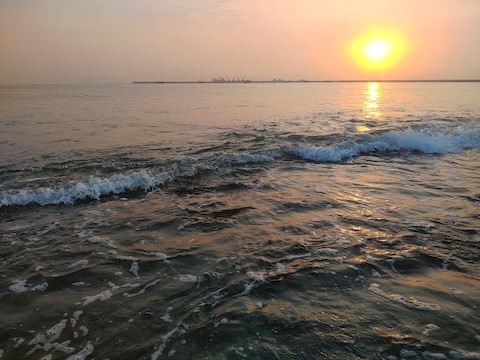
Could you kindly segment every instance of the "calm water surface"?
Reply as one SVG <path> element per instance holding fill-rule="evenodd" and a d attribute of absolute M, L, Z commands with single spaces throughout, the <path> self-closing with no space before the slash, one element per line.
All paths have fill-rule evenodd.
<path fill-rule="evenodd" d="M 480 359 L 480 83 L 254 83 L 250 84 L 161 84 L 0 86 L 0 359 Z"/>

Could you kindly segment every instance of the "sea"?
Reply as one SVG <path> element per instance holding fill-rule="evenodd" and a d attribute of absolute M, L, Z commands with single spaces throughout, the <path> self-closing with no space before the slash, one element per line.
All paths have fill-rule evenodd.
<path fill-rule="evenodd" d="M 70 360 L 145 359 L 480 359 L 480 82 L 299 82 L 241 83 L 139 83 L 108 85 L 0 85 L 0 359 Z"/>

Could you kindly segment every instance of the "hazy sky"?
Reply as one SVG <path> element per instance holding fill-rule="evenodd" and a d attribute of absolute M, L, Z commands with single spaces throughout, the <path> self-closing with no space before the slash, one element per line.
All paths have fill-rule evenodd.
<path fill-rule="evenodd" d="M 404 79 L 421 79 L 480 78 L 480 0 L 0 0 L 0 83 L 130 82 L 136 80 L 209 80 L 214 77 L 225 76 L 231 77 L 242 76 L 252 80 L 270 80 L 274 78 L 320 80 L 381 78 Z M 368 71 L 358 66 L 347 49 L 353 40 L 372 29 L 387 29 L 404 37 L 405 49 L 403 55 L 394 66 L 381 72 Z"/>

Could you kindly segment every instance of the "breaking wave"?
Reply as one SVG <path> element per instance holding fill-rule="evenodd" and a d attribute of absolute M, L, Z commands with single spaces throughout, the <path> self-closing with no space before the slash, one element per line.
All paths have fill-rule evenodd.
<path fill-rule="evenodd" d="M 476 129 L 457 131 L 450 133 L 439 133 L 407 129 L 407 130 L 387 132 L 379 135 L 372 135 L 368 137 L 366 141 L 359 141 L 351 140 L 327 146 L 298 146 L 291 149 L 292 154 L 305 160 L 309 160 L 319 162 L 339 162 L 363 154 L 369 154 L 381 152 L 408 151 L 414 151 L 427 154 L 438 154 L 457 153 L 465 149 L 480 147 L 480 129 Z"/>
<path fill-rule="evenodd" d="M 33 203 L 40 205 L 72 204 L 79 200 L 90 198 L 91 199 L 100 199 L 101 196 L 112 194 L 120 194 L 129 191 L 141 189 L 146 190 L 152 189 L 168 181 L 170 175 L 163 173 L 155 175 L 143 170 L 126 174 L 116 174 L 106 178 L 102 178 L 92 177 L 85 181 L 71 182 L 66 186 L 54 187 L 42 187 L 35 189 L 28 188 L 18 190 L 4 191 L 0 193 L 0 207 L 6 206 L 25 205 Z"/>
<path fill-rule="evenodd" d="M 439 154 L 458 153 L 464 149 L 480 148 L 480 129 L 458 130 L 447 133 L 438 131 L 406 129 L 399 131 L 390 131 L 385 133 L 354 138 L 324 146 L 312 145 L 288 145 L 279 150 L 253 153 L 247 152 L 232 154 L 226 154 L 222 151 L 202 157 L 183 157 L 178 161 L 174 163 L 173 168 L 183 167 L 183 171 L 169 171 L 141 170 L 115 174 L 107 177 L 92 176 L 88 179 L 71 181 L 63 185 L 34 187 L 30 186 L 22 189 L 9 189 L 0 191 L 0 207 L 13 206 L 24 206 L 29 204 L 46 205 L 73 204 L 78 201 L 89 199 L 97 200 L 104 196 L 117 195 L 134 191 L 151 191 L 166 184 L 170 181 L 193 177 L 203 170 L 222 173 L 222 169 L 260 163 L 274 163 L 280 160 L 292 160 L 292 156 L 304 160 L 318 162 L 341 162 L 365 154 L 376 154 L 384 152 L 409 151 L 427 154 Z"/>

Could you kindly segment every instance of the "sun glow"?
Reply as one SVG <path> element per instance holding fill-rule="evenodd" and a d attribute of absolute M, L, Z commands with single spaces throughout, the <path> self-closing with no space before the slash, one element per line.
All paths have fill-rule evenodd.
<path fill-rule="evenodd" d="M 405 51 L 405 43 L 403 38 L 398 33 L 388 30 L 383 30 L 377 29 L 365 33 L 354 40 L 351 44 L 350 49 L 350 53 L 352 57 L 359 66 L 369 71 L 383 71 L 391 68 L 399 62 Z"/>

